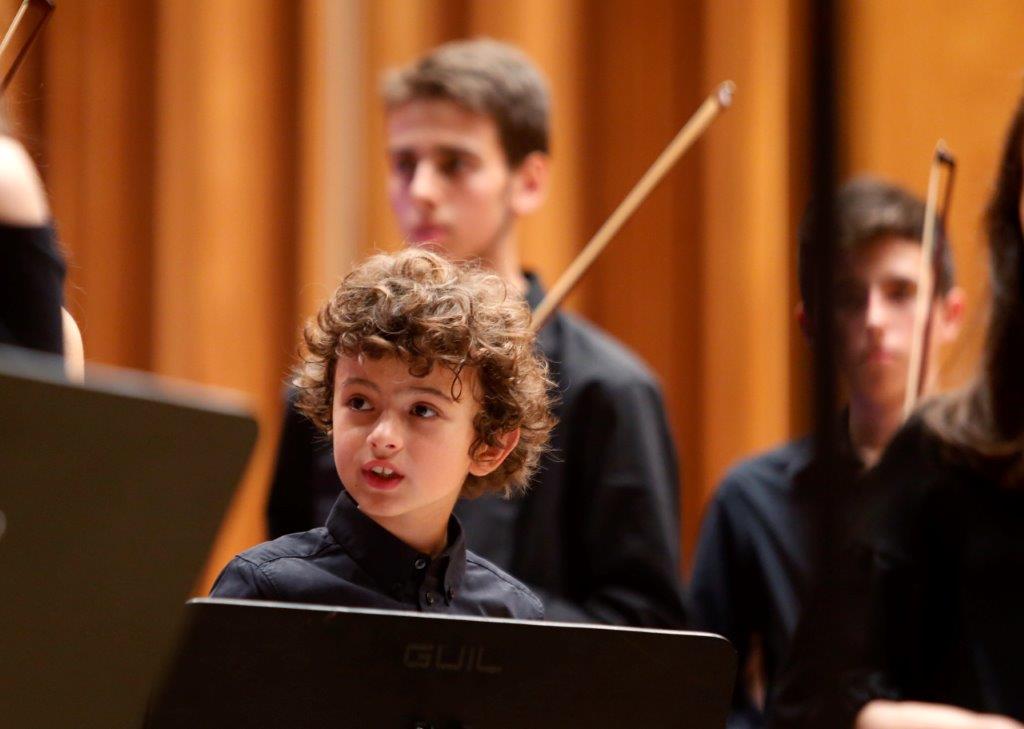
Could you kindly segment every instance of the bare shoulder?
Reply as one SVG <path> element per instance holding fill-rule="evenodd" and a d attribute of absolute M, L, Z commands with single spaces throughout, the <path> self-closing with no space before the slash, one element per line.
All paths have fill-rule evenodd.
<path fill-rule="evenodd" d="M 34 164 L 22 145 L 14 139 L 5 135 L 0 135 L 0 222 L 12 225 L 39 225 L 45 223 L 49 215 L 46 199 L 42 183 Z"/>

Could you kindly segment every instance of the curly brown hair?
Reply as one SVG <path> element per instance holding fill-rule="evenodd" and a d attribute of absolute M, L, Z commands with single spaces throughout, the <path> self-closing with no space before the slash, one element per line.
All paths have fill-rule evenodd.
<path fill-rule="evenodd" d="M 298 389 L 297 406 L 322 432 L 331 433 L 335 370 L 338 356 L 397 357 L 407 363 L 413 376 L 425 376 L 437 365 L 453 371 L 452 397 L 457 400 L 462 394 L 461 372 L 468 366 L 476 369 L 481 407 L 474 420 L 475 437 L 470 454 L 486 446 L 500 446 L 500 435 L 519 428 L 519 443 L 498 468 L 484 477 L 468 475 L 460 495 L 471 498 L 485 493 L 500 493 L 507 497 L 523 493 L 545 447 L 553 423 L 547 362 L 536 353 L 528 306 L 496 275 L 484 272 L 476 265 L 458 265 L 422 249 L 408 249 L 397 253 L 372 256 L 347 275 L 331 298 L 305 326 L 302 362 L 294 369 L 293 384 Z"/>

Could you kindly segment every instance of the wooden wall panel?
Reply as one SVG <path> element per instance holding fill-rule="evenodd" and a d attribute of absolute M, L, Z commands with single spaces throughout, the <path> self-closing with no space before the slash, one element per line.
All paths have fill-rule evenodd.
<path fill-rule="evenodd" d="M 366 40 L 363 26 L 367 15 L 360 3 L 329 0 L 312 0 L 301 5 L 298 142 L 299 164 L 299 197 L 296 277 L 293 283 L 297 299 L 297 318 L 293 323 L 296 344 L 302 320 L 314 313 L 361 252 L 366 235 L 366 210 L 368 199 L 365 171 L 370 160 L 365 144 L 366 120 L 363 107 L 352 100 L 361 99 L 364 91 Z"/>
<path fill-rule="evenodd" d="M 790 437 L 791 399 L 805 396 L 794 390 L 789 377 L 791 338 L 796 335 L 790 293 L 794 222 L 791 213 L 791 198 L 799 171 L 790 165 L 799 142 L 790 128 L 790 74 L 800 71 L 790 66 L 798 45 L 805 41 L 791 34 L 793 6 L 790 2 L 752 3 L 736 2 L 709 3 L 705 28 L 707 85 L 731 77 L 738 85 L 735 103 L 708 141 L 704 182 L 703 241 L 705 252 L 702 279 L 703 308 L 701 346 L 704 401 L 699 442 L 704 459 L 700 482 L 702 502 L 734 461 Z"/>
<path fill-rule="evenodd" d="M 112 3 L 67 3 L 56 12 L 45 32 L 46 68 L 45 85 L 41 88 L 47 149 L 43 168 L 60 237 L 69 254 L 68 306 L 81 327 L 87 359 L 143 369 L 151 366 L 151 314 L 153 129 L 153 43 L 155 11 L 151 2 L 136 2 L 122 7 Z"/>
<path fill-rule="evenodd" d="M 699 493 L 702 458 L 698 440 L 703 382 L 700 367 L 699 322 L 702 313 L 700 270 L 704 250 L 700 227 L 702 158 L 707 148 L 705 137 L 683 158 L 610 245 L 589 276 L 583 312 L 637 352 L 661 379 L 681 461 L 684 527 L 694 530 L 699 508 L 693 497 Z M 586 110 L 584 189 L 588 231 L 595 231 L 626 195 L 706 96 L 700 48 L 702 14 L 670 0 L 636 5 L 602 4 L 592 5 L 587 38 L 588 57 L 581 108 Z"/>
<path fill-rule="evenodd" d="M 154 316 L 154 369 L 160 373 L 249 392 L 260 416 L 261 436 L 249 475 L 236 497 L 211 560 L 210 578 L 237 550 L 264 538 L 263 502 L 281 409 L 281 378 L 293 352 L 292 327 L 295 317 L 293 241 L 296 235 L 295 91 L 297 6 L 286 1 L 251 4 L 238 0 L 205 1 L 198 10 L 191 2 L 164 2 L 160 8 L 158 133 L 156 266 Z"/>

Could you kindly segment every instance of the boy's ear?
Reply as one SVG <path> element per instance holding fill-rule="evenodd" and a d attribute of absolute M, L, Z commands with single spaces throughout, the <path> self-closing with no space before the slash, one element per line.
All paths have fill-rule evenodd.
<path fill-rule="evenodd" d="M 964 321 L 966 305 L 966 297 L 962 288 L 954 285 L 947 294 L 940 299 L 937 309 L 937 317 L 938 321 L 934 326 L 939 326 L 939 339 L 945 343 L 953 341 L 959 334 Z"/>
<path fill-rule="evenodd" d="M 518 444 L 521 430 L 517 428 L 500 435 L 498 445 L 482 445 L 472 456 L 469 471 L 473 476 L 482 477 L 488 475 L 499 467 Z"/>
<path fill-rule="evenodd" d="M 545 202 L 548 193 L 550 166 L 550 159 L 547 154 L 540 152 L 533 152 L 527 155 L 524 159 L 511 173 L 510 206 L 517 216 L 523 216 L 534 212 Z"/>

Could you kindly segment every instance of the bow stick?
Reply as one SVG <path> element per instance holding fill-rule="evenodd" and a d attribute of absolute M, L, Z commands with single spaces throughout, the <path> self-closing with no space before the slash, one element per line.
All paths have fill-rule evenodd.
<path fill-rule="evenodd" d="M 605 248 L 617 232 L 684 153 L 707 129 L 720 112 L 731 104 L 736 85 L 732 81 L 725 81 L 707 98 L 646 172 L 561 276 L 534 312 L 531 324 L 533 331 L 539 331 Z"/>
<path fill-rule="evenodd" d="M 0 77 L 0 95 L 6 90 L 34 41 L 40 34 L 54 8 L 53 0 L 23 0 L 11 24 L 0 42 L 0 68 L 5 68 Z M 30 10 L 34 10 L 35 22 L 29 25 L 25 25 Z M 23 31 L 21 40 L 15 44 L 15 38 L 19 35 L 19 31 Z"/>
<path fill-rule="evenodd" d="M 926 205 L 919 279 L 915 303 L 915 309 L 903 412 L 904 420 L 910 416 L 922 392 L 928 363 L 928 346 L 930 335 L 930 326 L 934 305 L 934 292 L 937 266 L 940 260 L 937 247 L 938 228 L 940 221 L 944 230 L 950 202 L 955 168 L 955 160 L 942 139 L 936 145 L 930 169 Z M 944 168 L 948 170 L 941 211 L 939 205 L 942 172 Z"/>

